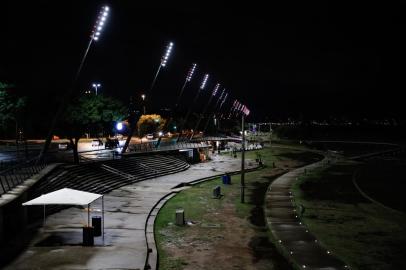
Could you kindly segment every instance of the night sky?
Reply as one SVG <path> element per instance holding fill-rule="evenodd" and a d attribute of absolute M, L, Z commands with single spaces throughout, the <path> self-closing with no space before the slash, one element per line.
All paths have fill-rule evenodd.
<path fill-rule="evenodd" d="M 77 87 L 77 91 L 85 91 L 94 80 L 103 84 L 99 92 L 119 98 L 127 105 L 131 96 L 139 97 L 149 86 L 168 42 L 173 41 L 175 45 L 167 66 L 160 74 L 151 100 L 156 106 L 171 107 L 174 102 L 190 66 L 194 62 L 198 63 L 198 72 L 187 90 L 185 101 L 194 96 L 204 72 L 210 74 L 208 89 L 212 90 L 216 82 L 220 82 L 232 94 L 232 98 L 238 98 L 251 109 L 251 120 L 278 119 L 290 116 L 326 119 L 333 116 L 358 117 L 403 117 L 405 100 L 401 94 L 406 90 L 404 79 L 406 61 L 405 25 L 400 4 L 372 5 L 368 4 L 356 6 L 352 3 L 300 5 L 290 2 L 285 5 L 261 4 L 250 1 L 239 4 L 234 1 L 227 4 L 209 2 L 190 1 L 175 5 L 168 2 L 149 1 L 146 5 L 140 1 L 1 1 L 0 80 L 15 83 L 18 91 L 30 95 L 35 112 L 47 117 L 55 108 L 55 99 L 71 86 L 77 68 L 89 40 L 89 36 L 99 10 L 103 4 L 108 4 L 112 10 L 99 41 L 92 46 Z"/>

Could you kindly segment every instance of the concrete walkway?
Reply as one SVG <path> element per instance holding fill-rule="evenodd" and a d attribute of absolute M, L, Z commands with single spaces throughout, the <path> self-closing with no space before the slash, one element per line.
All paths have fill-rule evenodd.
<path fill-rule="evenodd" d="M 50 216 L 46 220 L 46 224 L 24 252 L 4 269 L 23 269 L 144 269 L 147 256 L 146 231 L 146 222 L 150 212 L 162 198 L 174 192 L 172 188 L 182 183 L 192 182 L 199 179 L 240 170 L 240 160 L 231 158 L 227 156 L 214 156 L 212 161 L 191 166 L 187 171 L 148 180 L 123 187 L 106 194 L 104 198 L 105 212 L 105 240 L 103 245 L 102 237 L 95 238 L 95 247 L 82 247 L 82 227 L 87 223 L 87 213 L 82 209 L 72 207 Z M 96 210 L 101 208 L 101 202 L 95 202 L 91 207 Z M 251 168 L 257 165 L 248 161 L 246 167 Z M 94 211 L 91 215 L 100 215 L 100 212 Z"/>
<path fill-rule="evenodd" d="M 266 201 L 267 207 L 266 211 L 268 224 L 274 236 L 277 240 L 281 248 L 287 256 L 291 256 L 289 259 L 303 269 L 348 269 L 345 263 L 336 258 L 331 252 L 322 247 L 316 238 L 308 230 L 302 223 L 296 212 L 293 202 L 293 197 L 290 190 L 295 180 L 304 173 L 304 170 L 310 171 L 320 167 L 326 163 L 326 158 L 325 160 L 288 172 L 275 180 L 271 185 L 266 197 Z"/>

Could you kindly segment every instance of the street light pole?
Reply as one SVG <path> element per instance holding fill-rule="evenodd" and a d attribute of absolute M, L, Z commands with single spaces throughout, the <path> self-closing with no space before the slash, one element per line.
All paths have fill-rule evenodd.
<path fill-rule="evenodd" d="M 181 137 L 181 134 L 182 130 L 186 123 L 191 113 L 192 109 L 200 95 L 201 91 L 205 88 L 209 75 L 210 74 L 205 74 L 204 76 L 201 84 L 198 91 L 195 96 L 189 108 L 184 120 L 180 129 L 179 129 L 180 134 L 178 135 L 177 142 L 179 142 Z"/>
<path fill-rule="evenodd" d="M 169 44 L 167 45 L 165 54 L 162 56 L 161 61 L 156 72 L 153 80 L 149 89 L 149 93 L 147 94 L 150 94 L 154 87 L 158 76 L 161 69 L 161 68 L 166 66 L 168 60 L 172 50 L 174 44 L 173 42 L 169 42 Z"/>
<path fill-rule="evenodd" d="M 151 93 L 153 89 L 159 74 L 161 68 L 166 66 L 168 60 L 172 50 L 174 43 L 170 41 L 166 48 L 165 54 L 161 57 L 161 61 L 155 75 L 150 87 L 147 93 L 149 96 L 149 104 L 151 104 L 151 97 L 152 97 Z M 132 124 L 126 141 L 122 149 L 122 153 L 125 153 L 128 147 L 135 130 L 136 123 L 136 119 Z M 145 105 L 144 106 L 144 115 L 145 113 Z M 142 98 L 145 99 L 145 97 Z M 144 103 L 145 104 L 145 100 Z"/>
<path fill-rule="evenodd" d="M 207 118 L 203 131 L 203 133 L 205 133 L 209 124 L 210 121 L 213 117 L 215 120 L 216 113 L 218 109 L 218 105 L 223 103 L 223 100 L 224 94 L 226 94 L 225 97 L 227 97 L 227 95 L 228 94 L 224 92 L 226 91 L 225 90 L 224 88 L 220 95 L 215 104 L 214 107 L 212 114 Z"/>
<path fill-rule="evenodd" d="M 198 128 L 203 117 L 206 113 L 208 108 L 209 107 L 212 100 L 214 96 L 216 96 L 217 93 L 220 86 L 220 85 L 221 84 L 217 83 L 207 103 L 204 108 L 202 113 L 199 118 L 194 128 L 191 136 L 189 140 L 192 140 L 195 132 Z"/>
<path fill-rule="evenodd" d="M 94 83 L 93 82 L 92 87 L 96 89 L 95 90 L 96 96 L 98 93 L 98 88 L 102 86 L 101 85 L 100 83 Z"/>
<path fill-rule="evenodd" d="M 143 101 L 143 115 L 146 115 L 146 111 L 145 100 L 146 95 L 144 94 L 142 94 L 141 97 Z"/>
<path fill-rule="evenodd" d="M 197 65 L 196 63 L 193 63 L 187 74 L 185 81 L 183 84 L 179 94 L 176 102 L 172 110 L 171 116 L 169 120 L 166 123 L 163 129 L 164 130 L 169 130 L 169 128 L 172 123 L 178 107 L 180 103 L 183 93 L 186 87 L 187 83 L 191 81 Z M 157 145 L 157 148 L 160 144 L 161 140 L 162 137 L 159 137 L 159 138 L 156 145 Z M 174 128 L 175 133 L 176 132 L 176 128 Z"/>
<path fill-rule="evenodd" d="M 244 203 L 245 201 L 245 131 L 244 124 L 245 126 L 244 119 L 244 112 L 242 115 L 242 145 L 241 164 L 241 203 Z"/>
<path fill-rule="evenodd" d="M 241 112 L 242 122 L 242 146 L 241 165 L 241 203 L 244 203 L 245 201 L 245 117 L 249 115 L 250 111 L 249 110 L 245 105 L 241 104 L 240 105 L 239 112 Z"/>
<path fill-rule="evenodd" d="M 53 135 L 54 130 L 58 121 L 68 104 L 74 92 L 74 89 L 79 78 L 81 71 L 83 67 L 89 51 L 93 42 L 93 41 L 97 41 L 100 37 L 101 32 L 106 21 L 110 8 L 107 6 L 103 6 L 100 11 L 98 18 L 94 27 L 84 54 L 82 58 L 79 66 L 75 75 L 72 86 L 65 92 L 62 102 L 58 108 L 57 112 L 55 113 L 51 123 L 49 132 L 48 133 L 43 147 L 40 153 L 38 158 L 38 162 L 43 159 L 44 154 L 46 153 L 51 143 Z"/>

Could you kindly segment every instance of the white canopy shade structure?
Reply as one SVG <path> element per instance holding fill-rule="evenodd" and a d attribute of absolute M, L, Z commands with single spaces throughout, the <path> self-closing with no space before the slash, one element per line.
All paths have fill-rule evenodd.
<path fill-rule="evenodd" d="M 32 200 L 26 202 L 21 205 L 25 206 L 36 205 L 40 205 L 44 206 L 44 225 L 45 223 L 45 205 L 76 205 L 83 206 L 88 205 L 88 227 L 90 222 L 90 204 L 101 197 L 102 199 L 102 217 L 103 231 L 102 235 L 104 240 L 104 199 L 102 194 L 92 193 L 68 188 L 64 188 L 59 190 L 42 195 Z"/>
<path fill-rule="evenodd" d="M 99 194 L 82 191 L 72 189 L 68 188 L 64 188 L 47 194 L 41 195 L 41 196 L 27 202 L 23 203 L 24 206 L 31 205 L 88 205 L 104 195 Z"/>

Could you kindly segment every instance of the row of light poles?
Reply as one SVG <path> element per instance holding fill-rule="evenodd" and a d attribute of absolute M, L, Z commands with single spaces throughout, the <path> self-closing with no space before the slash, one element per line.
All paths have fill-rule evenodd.
<path fill-rule="evenodd" d="M 90 39 L 77 71 L 73 84 L 73 87 L 67 92 L 62 105 L 59 108 L 58 113 L 55 114 L 47 140 L 42 153 L 46 151 L 52 138 L 54 127 L 61 113 L 66 106 L 70 99 L 75 85 L 78 79 L 92 44 L 100 40 L 101 34 L 106 24 L 110 9 L 108 6 L 103 6 L 99 13 L 91 34 Z M 160 70 L 166 66 L 172 52 L 174 46 L 174 42 L 169 42 L 164 53 L 161 58 L 160 63 L 151 84 L 148 92 L 147 93 L 150 100 L 151 98 L 151 93 L 156 83 Z M 178 106 L 186 86 L 192 79 L 193 74 L 194 75 L 197 64 L 193 64 L 189 70 L 180 92 L 175 106 Z M 199 97 L 200 94 L 205 88 L 209 75 L 205 74 L 191 106 L 193 106 Z M 228 93 L 224 93 L 224 89 L 222 94 L 216 103 L 220 103 L 220 110 L 226 100 Z M 92 86 L 95 90 L 96 96 L 101 85 L 100 83 L 93 83 Z M 142 96 L 143 102 L 143 113 L 146 113 L 146 96 L 144 93 Z M 215 90 L 206 107 L 208 107 L 213 97 L 217 95 L 217 89 Z M 185 122 L 190 114 L 192 107 L 190 107 L 186 117 Z"/>

